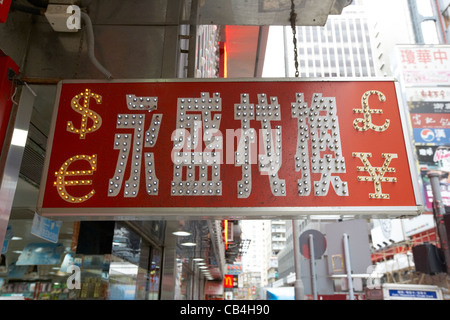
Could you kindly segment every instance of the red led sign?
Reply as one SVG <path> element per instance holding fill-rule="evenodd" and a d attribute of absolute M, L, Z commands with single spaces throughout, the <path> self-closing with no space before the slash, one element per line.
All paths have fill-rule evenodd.
<path fill-rule="evenodd" d="M 292 217 L 300 215 L 321 214 L 395 216 L 418 214 L 421 203 L 411 155 L 409 137 L 403 125 L 407 121 L 399 105 L 396 82 L 392 81 L 308 81 L 274 80 L 267 81 L 205 80 L 193 81 L 162 80 L 137 82 L 62 82 L 59 87 L 42 184 L 38 210 L 44 216 L 112 217 L 127 216 L 162 218 L 190 216 L 213 217 L 278 216 Z"/>

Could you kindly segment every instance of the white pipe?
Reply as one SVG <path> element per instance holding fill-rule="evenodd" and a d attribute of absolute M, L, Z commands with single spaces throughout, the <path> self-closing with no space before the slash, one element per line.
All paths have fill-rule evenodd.
<path fill-rule="evenodd" d="M 352 276 L 351 260 L 350 256 L 349 241 L 349 235 L 344 233 L 343 236 L 344 244 L 344 248 L 345 262 L 347 275 L 349 291 L 349 300 L 354 300 L 354 294 Z"/>
<path fill-rule="evenodd" d="M 310 250 L 311 268 L 312 286 L 313 298 L 314 300 L 318 300 L 317 288 L 316 275 L 315 261 L 314 242 L 314 236 L 311 234 L 309 234 L 309 244 Z"/>
<path fill-rule="evenodd" d="M 86 26 L 86 30 L 88 37 L 88 54 L 91 61 L 98 70 L 103 74 L 104 74 L 107 79 L 111 79 L 112 77 L 111 73 L 104 67 L 99 63 L 95 56 L 94 49 L 94 36 L 92 23 L 90 17 L 85 12 L 81 12 L 81 17 L 84 21 Z"/>
<path fill-rule="evenodd" d="M 301 271 L 300 260 L 298 255 L 300 251 L 298 247 L 298 243 L 297 228 L 298 226 L 295 222 L 295 220 L 292 220 L 293 245 L 293 249 L 294 253 L 293 256 L 294 260 L 295 274 L 296 278 L 294 284 L 294 288 L 295 300 L 304 300 L 304 288 L 303 283 L 301 279 Z"/>

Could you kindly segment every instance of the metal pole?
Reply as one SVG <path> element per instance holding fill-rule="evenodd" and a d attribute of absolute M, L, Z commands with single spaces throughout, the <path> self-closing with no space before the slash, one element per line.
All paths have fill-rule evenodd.
<path fill-rule="evenodd" d="M 33 106 L 36 95 L 32 89 L 26 84 L 22 88 L 22 89 L 20 98 L 16 112 L 14 125 L 9 148 L 6 154 L 6 158 L 4 163 L 3 176 L 0 176 L 0 248 L 2 247 L 4 242 L 11 212 L 13 200 L 15 193 L 19 176 L 20 168 L 26 143 Z"/>
<path fill-rule="evenodd" d="M 196 59 L 196 53 L 195 55 L 197 43 L 197 30 L 199 14 L 199 0 L 192 0 L 191 4 L 190 21 L 190 25 L 189 29 L 190 31 L 189 48 L 188 61 L 187 78 L 195 78 L 195 73 L 196 67 L 195 63 Z"/>
<path fill-rule="evenodd" d="M 344 244 L 344 248 L 345 260 L 347 276 L 349 289 L 349 300 L 354 300 L 353 284 L 352 277 L 352 273 L 350 256 L 349 243 L 349 235 L 345 233 L 343 235 Z"/>
<path fill-rule="evenodd" d="M 446 264 L 447 274 L 450 274 L 450 252 L 448 242 L 448 236 L 444 222 L 445 207 L 442 198 L 440 186 L 439 173 L 435 172 L 431 172 L 427 174 L 429 176 L 433 195 L 434 213 L 435 218 L 442 250 L 443 250 Z"/>
<path fill-rule="evenodd" d="M 310 234 L 309 237 L 310 256 L 311 262 L 311 269 L 312 285 L 312 289 L 314 300 L 318 300 L 317 291 L 316 275 L 315 262 L 314 243 L 314 238 L 312 234 Z"/>
<path fill-rule="evenodd" d="M 297 234 L 297 227 L 295 223 L 295 220 L 292 220 L 293 245 L 294 257 L 294 262 L 296 277 L 295 283 L 294 284 L 295 300 L 304 300 L 304 289 L 303 284 L 301 278 L 301 272 L 299 256 L 300 251 L 299 250 L 297 241 L 299 240 Z"/>
<path fill-rule="evenodd" d="M 289 77 L 289 65 L 288 52 L 288 48 L 287 43 L 288 43 L 287 39 L 286 30 L 287 26 L 283 26 L 283 32 L 284 56 L 284 63 L 285 73 L 285 77 Z"/>

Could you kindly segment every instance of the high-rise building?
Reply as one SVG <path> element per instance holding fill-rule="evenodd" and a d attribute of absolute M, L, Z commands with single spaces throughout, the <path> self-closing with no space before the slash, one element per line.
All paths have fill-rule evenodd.
<path fill-rule="evenodd" d="M 257 287 L 265 287 L 268 283 L 268 273 L 270 258 L 272 254 L 271 237 L 271 220 L 241 220 L 242 234 L 243 239 L 252 239 L 245 254 L 242 255 L 242 260 L 243 272 L 247 274 L 248 282 Z"/>
<path fill-rule="evenodd" d="M 285 247 L 286 239 L 286 221 L 284 220 L 272 220 L 271 223 L 271 233 L 272 239 L 271 243 L 272 247 L 272 255 L 275 256 Z"/>
<path fill-rule="evenodd" d="M 330 16 L 325 26 L 321 27 L 305 26 L 297 27 L 298 53 L 299 73 L 300 77 L 362 77 L 377 76 L 377 71 L 373 57 L 373 46 L 369 32 L 369 25 L 367 17 L 363 13 L 363 9 L 359 6 L 354 5 L 345 8 L 345 14 L 337 16 Z M 288 62 L 292 63 L 293 59 L 292 51 L 289 51 L 288 57 L 292 57 Z M 289 72 L 294 71 L 290 67 Z"/>
<path fill-rule="evenodd" d="M 414 43 L 414 35 L 407 0 L 393 1 L 382 0 L 376 1 L 354 0 L 351 5 L 347 6 L 340 15 L 330 15 L 325 26 L 296 26 L 296 33 L 299 77 L 315 78 L 356 77 L 369 77 L 392 76 L 389 61 L 390 52 L 395 44 L 405 44 Z M 263 77 L 295 77 L 295 62 L 292 30 L 290 26 L 270 26 Z M 389 21 L 389 23 L 383 23 L 379 17 Z M 284 46 L 284 50 L 278 49 Z M 274 47 L 278 50 L 270 50 Z M 392 32 L 393 28 L 397 32 Z"/>

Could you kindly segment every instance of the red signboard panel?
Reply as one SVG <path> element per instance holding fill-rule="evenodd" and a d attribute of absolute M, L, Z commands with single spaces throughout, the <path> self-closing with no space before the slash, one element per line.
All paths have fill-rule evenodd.
<path fill-rule="evenodd" d="M 450 116 L 447 114 L 434 113 L 430 114 L 426 113 L 411 113 L 410 115 L 411 119 L 411 123 L 413 128 L 439 128 L 450 129 Z"/>
<path fill-rule="evenodd" d="M 2 23 L 6 22 L 10 7 L 11 3 L 11 0 L 0 0 L 0 23 Z"/>
<path fill-rule="evenodd" d="M 396 83 L 392 81 L 301 81 L 279 80 L 261 81 L 213 80 L 192 81 L 162 80 L 135 82 L 64 82 L 60 84 L 47 155 L 38 209 L 44 216 L 143 216 L 161 218 L 179 216 L 294 216 L 317 213 L 338 214 L 416 215 L 421 204 L 411 159 L 410 146 L 403 124 L 406 120 L 399 106 Z"/>
<path fill-rule="evenodd" d="M 11 70 L 17 73 L 18 71 L 18 67 L 11 58 L 5 55 L 0 51 L 0 153 L 1 153 L 7 130 L 12 108 L 13 84 L 8 78 L 8 71 Z"/>
<path fill-rule="evenodd" d="M 235 276 L 226 274 L 225 276 L 224 274 L 224 288 L 233 288 L 234 277 Z"/>

